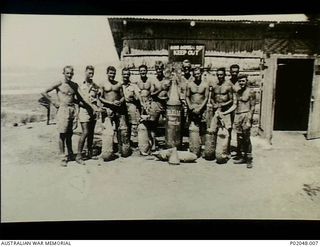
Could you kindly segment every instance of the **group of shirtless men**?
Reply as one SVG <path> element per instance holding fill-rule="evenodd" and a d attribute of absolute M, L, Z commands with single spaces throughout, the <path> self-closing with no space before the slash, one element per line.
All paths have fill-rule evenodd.
<path fill-rule="evenodd" d="M 122 82 L 115 81 L 116 69 L 110 65 L 106 70 L 107 80 L 99 85 L 93 81 L 94 67 L 89 65 L 85 69 L 85 80 L 79 84 L 72 81 L 74 70 L 72 66 L 64 66 L 63 71 L 64 79 L 56 83 L 41 94 L 46 98 L 58 109 L 56 118 L 59 135 L 59 149 L 61 156 L 61 166 L 67 166 L 67 162 L 74 159 L 72 148 L 72 134 L 78 120 L 81 125 L 82 131 L 75 160 L 78 164 L 84 164 L 83 152 L 85 141 L 87 141 L 87 148 L 86 159 L 94 159 L 93 148 L 93 141 L 95 125 L 100 116 L 103 123 L 106 117 L 111 118 L 116 130 L 123 125 L 128 126 L 132 146 L 137 145 L 137 127 L 142 115 L 149 115 L 149 119 L 147 127 L 150 134 L 152 145 L 151 151 L 156 151 L 156 130 L 158 126 L 160 115 L 164 116 L 170 88 L 173 80 L 178 84 L 179 96 L 188 121 L 182 123 L 182 128 L 187 127 L 183 125 L 192 123 L 199 127 L 201 136 L 205 135 L 206 125 L 207 104 L 211 103 L 214 110 L 213 117 L 220 120 L 229 131 L 228 148 L 229 157 L 231 157 L 230 145 L 231 141 L 231 133 L 233 126 L 237 134 L 237 148 L 233 158 L 235 164 L 246 164 L 248 168 L 252 168 L 252 148 L 250 138 L 250 132 L 254 110 L 255 101 L 254 92 L 247 86 L 248 80 L 246 75 L 239 75 L 239 66 L 235 64 L 230 67 L 230 79 L 226 80 L 226 72 L 224 67 L 216 70 L 216 79 L 208 72 L 204 73 L 202 68 L 196 66 L 193 70 L 190 61 L 186 60 L 182 62 L 182 76 L 177 76 L 171 71 L 165 70 L 163 62 L 156 62 L 155 67 L 156 73 L 155 77 L 148 76 L 148 68 L 144 64 L 139 67 L 140 79 L 134 83 L 130 79 L 130 71 L 127 67 L 122 70 Z M 52 100 L 48 93 L 56 89 L 59 102 Z M 65 155 L 65 144 L 66 146 L 68 155 Z"/>

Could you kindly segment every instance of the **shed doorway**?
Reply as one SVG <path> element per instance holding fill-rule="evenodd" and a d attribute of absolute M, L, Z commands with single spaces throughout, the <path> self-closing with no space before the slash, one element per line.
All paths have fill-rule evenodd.
<path fill-rule="evenodd" d="M 308 123 L 311 91 L 312 89 L 313 69 L 314 59 L 278 59 L 277 64 L 276 86 L 275 97 L 274 120 L 274 130 L 291 131 L 307 131 L 308 127 Z"/>

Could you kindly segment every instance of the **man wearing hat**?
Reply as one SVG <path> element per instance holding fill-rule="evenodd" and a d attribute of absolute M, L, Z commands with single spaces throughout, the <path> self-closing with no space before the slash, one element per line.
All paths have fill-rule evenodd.
<path fill-rule="evenodd" d="M 237 107 L 235 113 L 235 118 L 234 123 L 235 129 L 237 133 L 237 140 L 238 150 L 237 155 L 234 159 L 234 164 L 247 164 L 247 168 L 252 168 L 252 147 L 250 137 L 250 132 L 252 125 L 252 121 L 254 112 L 255 100 L 255 96 L 254 91 L 247 87 L 248 82 L 247 75 L 239 75 L 238 79 L 239 89 L 236 93 L 236 103 Z M 240 152 L 243 151 L 243 153 Z"/>

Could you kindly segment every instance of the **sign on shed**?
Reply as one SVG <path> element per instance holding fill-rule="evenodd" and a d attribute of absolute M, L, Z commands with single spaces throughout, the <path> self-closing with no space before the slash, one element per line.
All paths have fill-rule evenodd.
<path fill-rule="evenodd" d="M 187 59 L 194 65 L 198 65 L 202 66 L 204 61 L 205 46 L 203 45 L 186 45 L 176 44 L 173 44 L 169 45 L 169 62 L 181 62 L 186 59 Z"/>

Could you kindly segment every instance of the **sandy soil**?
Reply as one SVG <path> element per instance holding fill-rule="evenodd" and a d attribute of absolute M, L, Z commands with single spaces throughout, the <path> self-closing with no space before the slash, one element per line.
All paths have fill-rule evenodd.
<path fill-rule="evenodd" d="M 292 132 L 275 132 L 272 146 L 267 145 L 260 137 L 253 137 L 254 159 L 254 168 L 250 170 L 243 165 L 234 165 L 231 160 L 225 165 L 218 165 L 200 158 L 197 163 L 172 166 L 165 162 L 156 161 L 151 157 L 140 157 L 137 153 L 128 158 L 120 158 L 111 162 L 106 162 L 99 166 L 97 161 L 90 159 L 85 167 L 70 161 L 67 168 L 60 167 L 57 155 L 57 134 L 55 125 L 46 126 L 43 122 L 14 127 L 8 126 L 2 128 L 1 143 L 1 213 L 3 222 L 26 221 L 130 219 L 203 219 L 207 218 L 218 219 L 222 218 L 243 219 L 320 219 L 320 140 L 306 141 L 302 133 Z M 75 134 L 73 138 L 74 152 L 79 137 Z"/>

